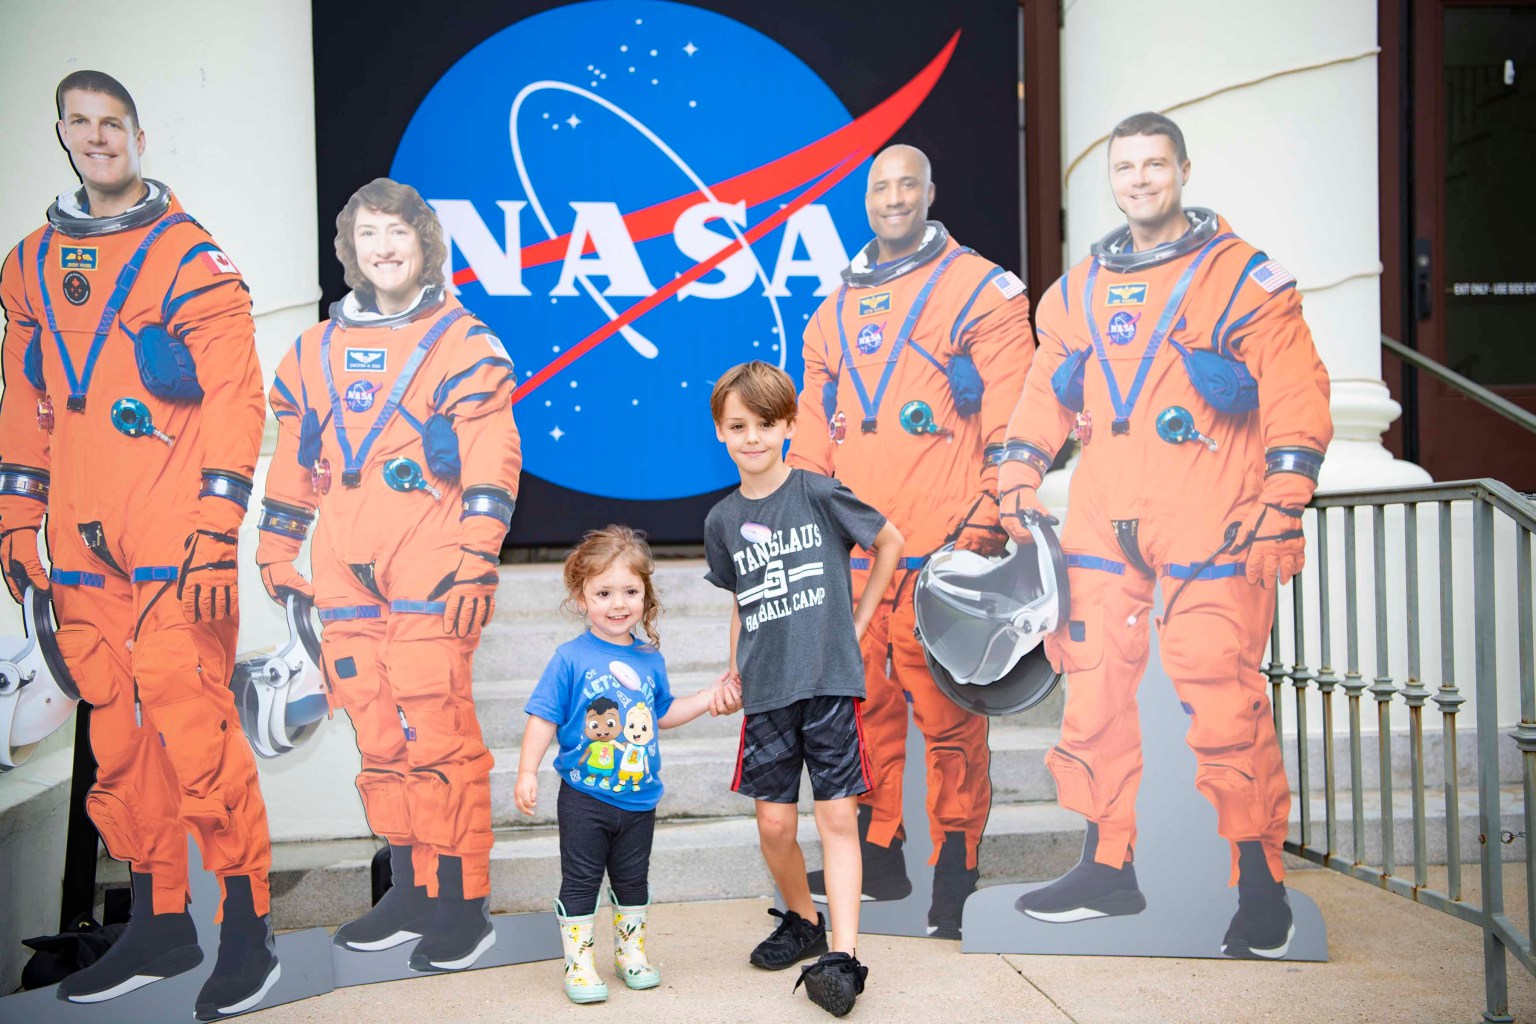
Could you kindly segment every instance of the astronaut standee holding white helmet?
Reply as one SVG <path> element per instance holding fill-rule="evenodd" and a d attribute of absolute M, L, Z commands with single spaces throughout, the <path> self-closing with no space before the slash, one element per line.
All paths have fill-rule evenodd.
<path fill-rule="evenodd" d="M 1038 919 L 1057 922 L 1141 912 L 1146 905 L 1134 873 L 1135 803 L 1143 765 L 1136 694 L 1148 657 L 1154 584 L 1161 580 L 1165 609 L 1159 626 L 1163 664 L 1191 721 L 1186 740 L 1196 755 L 1196 787 L 1216 807 L 1219 833 L 1229 841 L 1240 904 L 1220 947 L 1229 957 L 1283 957 L 1294 927 L 1282 880 L 1289 794 L 1261 663 L 1275 607 L 1275 580 L 1288 581 L 1304 562 L 1301 512 L 1312 496 L 1331 433 L 1328 374 L 1317 356 L 1291 273 L 1239 238 L 1216 214 L 1180 204 L 1189 165 L 1181 131 L 1166 116 L 1134 115 L 1113 128 L 1109 146 L 1111 186 L 1128 225 L 1110 234 L 1042 296 L 1036 310 L 1040 349 L 1010 424 L 999 478 L 1003 523 L 1018 540 L 1026 539 L 1023 514 L 1047 514 L 1035 491 L 1070 430 L 1084 446 L 1070 489 L 1070 515 L 1063 538 L 1072 602 L 1071 618 L 1045 641 L 1050 660 L 1069 677 L 1061 739 L 1046 757 L 1062 804 L 1089 819 L 1082 860 L 1069 874 L 1018 899 L 1018 909 Z"/>

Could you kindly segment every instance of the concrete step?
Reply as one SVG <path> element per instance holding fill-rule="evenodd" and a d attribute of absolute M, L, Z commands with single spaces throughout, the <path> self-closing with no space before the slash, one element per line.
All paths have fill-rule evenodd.
<path fill-rule="evenodd" d="M 678 820 L 657 824 L 650 875 L 658 902 L 766 896 L 773 888 L 758 849 L 755 821 L 748 816 L 703 820 Z M 367 912 L 370 891 L 369 862 L 379 844 L 373 840 L 331 840 L 274 844 L 273 889 L 274 921 L 281 927 L 333 926 Z M 1083 819 L 1051 802 L 996 804 L 989 818 L 980 858 L 981 884 L 1044 880 L 1059 876 L 1077 862 L 1083 837 Z M 491 863 L 493 910 L 511 912 L 548 909 L 560 885 L 558 831 L 547 826 L 498 829 Z M 1462 862 L 1475 863 L 1479 851 L 1476 797 L 1470 793 L 1460 808 Z M 1394 799 L 1399 875 L 1411 875 L 1411 814 L 1407 800 Z M 1380 798 L 1368 796 L 1363 861 L 1380 865 Z M 1430 808 L 1426 862 L 1443 864 L 1446 847 L 1443 812 Z M 1524 830 L 1519 788 L 1510 786 L 1502 792 L 1502 828 L 1517 832 Z M 820 865 L 820 850 L 812 816 L 801 815 L 798 834 L 810 866 Z M 127 866 L 103 858 L 98 867 L 98 889 L 127 883 Z M 1501 845 L 1504 860 L 1523 859 L 1525 839 Z M 1340 828 L 1340 857 L 1351 860 L 1347 821 Z M 1298 835 L 1299 806 L 1292 804 L 1292 839 Z"/>
<path fill-rule="evenodd" d="M 501 582 L 496 595 L 496 617 L 498 621 L 505 619 L 539 618 L 556 614 L 567 595 L 562 577 L 563 569 L 559 562 L 502 566 L 499 571 Z M 703 559 L 659 560 L 652 578 L 666 617 L 701 615 L 729 617 L 731 595 L 704 580 L 706 565 Z"/>
<path fill-rule="evenodd" d="M 1440 714 L 1427 706 L 1423 739 L 1422 767 L 1426 788 L 1443 787 L 1445 780 L 1445 738 Z M 1336 793 L 1347 796 L 1351 786 L 1347 706 L 1342 698 L 1335 697 L 1336 732 L 1332 746 Z M 1463 787 L 1475 787 L 1478 776 L 1478 755 L 1475 724 L 1461 716 L 1463 720 L 1456 732 L 1456 777 Z M 1412 781 L 1412 746 L 1409 732 L 1394 730 L 1389 737 L 1390 775 L 1394 789 L 1406 789 Z M 1501 731 L 1498 737 L 1498 779 L 1503 784 L 1518 783 L 1523 777 L 1523 756 L 1509 731 Z M 1371 792 L 1380 788 L 1380 749 L 1376 732 L 1361 736 L 1362 788 Z M 1314 734 L 1307 741 L 1309 788 L 1314 793 L 1324 792 L 1324 739 Z M 1283 742 L 1288 777 L 1293 792 L 1299 789 L 1297 743 L 1293 735 Z M 1309 724 L 1317 725 L 1317 715 L 1314 711 Z M 1287 707 L 1288 718 L 1295 708 Z"/>
<path fill-rule="evenodd" d="M 739 738 L 724 736 L 670 736 L 663 739 L 663 777 L 666 789 L 657 810 L 659 819 L 705 819 L 751 814 L 751 800 L 731 791 L 729 787 L 736 766 Z M 1046 729 L 1013 728 L 994 731 L 989 739 L 992 755 L 993 808 L 1028 802 L 1053 801 L 1057 792 L 1042 759 L 1054 736 Z M 560 779 L 552 767 L 553 751 L 546 754 L 539 771 L 539 796 L 535 815 L 530 819 L 516 810 L 513 798 L 520 749 L 512 748 L 493 751 L 497 761 L 491 777 L 493 827 L 554 824 Z M 800 809 L 803 814 L 812 810 L 810 781 L 802 775 Z"/>
<path fill-rule="evenodd" d="M 486 744 L 494 749 L 519 746 L 525 724 L 524 707 L 537 682 L 535 678 L 521 679 L 477 679 L 473 687 L 477 713 Z M 1021 728 L 1046 728 L 1059 732 L 1061 697 L 1059 690 L 1036 708 L 1023 714 L 990 719 L 990 732 Z M 739 714 L 719 717 L 702 716 L 669 735 L 673 737 L 693 739 L 708 736 L 725 736 L 735 742 L 740 736 L 742 719 Z M 668 668 L 674 697 L 686 696 L 713 686 L 719 675 L 718 670 L 687 672 L 673 672 Z"/>

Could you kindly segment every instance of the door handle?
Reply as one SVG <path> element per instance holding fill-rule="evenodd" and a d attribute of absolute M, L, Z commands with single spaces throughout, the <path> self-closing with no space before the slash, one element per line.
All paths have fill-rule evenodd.
<path fill-rule="evenodd" d="M 1426 321 L 1432 314 L 1432 243 L 1430 239 L 1420 238 L 1415 241 L 1413 257 L 1413 301 L 1414 315 L 1418 321 Z"/>

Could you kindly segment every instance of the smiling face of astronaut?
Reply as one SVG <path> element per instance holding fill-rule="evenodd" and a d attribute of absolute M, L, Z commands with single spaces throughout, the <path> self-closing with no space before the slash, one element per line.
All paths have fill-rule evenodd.
<path fill-rule="evenodd" d="M 917 148 L 895 144 L 878 155 L 871 168 L 866 191 L 866 210 L 870 225 L 878 240 L 878 259 L 884 262 L 911 254 L 919 248 L 926 228 L 928 212 L 936 194 L 927 157 Z"/>
<path fill-rule="evenodd" d="M 373 288 L 379 312 L 388 314 L 400 312 L 407 308 L 423 284 L 424 257 L 420 237 L 415 228 L 399 215 L 365 207 L 357 212 L 352 234 L 359 270 Z"/>
<path fill-rule="evenodd" d="M 62 95 L 63 111 L 58 124 L 59 136 L 91 198 L 113 197 L 132 193 L 131 198 L 136 200 L 142 184 L 140 161 L 145 148 L 145 136 L 124 104 L 112 95 L 72 88 Z"/>
<path fill-rule="evenodd" d="M 625 738 L 634 744 L 643 745 L 648 744 L 654 733 L 654 727 L 650 710 L 642 703 L 636 703 L 626 714 L 624 730 Z"/>
<path fill-rule="evenodd" d="M 1179 161 L 1173 140 L 1165 134 L 1145 134 L 1113 138 L 1109 147 L 1110 181 L 1116 204 L 1126 216 L 1138 251 L 1156 244 L 1177 240 L 1187 229 L 1182 206 L 1182 190 L 1190 171 L 1189 160 Z"/>
<path fill-rule="evenodd" d="M 586 715 L 584 728 L 585 736 L 594 742 L 604 742 L 612 740 L 620 731 L 620 722 L 616 708 L 604 709 L 589 708 Z"/>

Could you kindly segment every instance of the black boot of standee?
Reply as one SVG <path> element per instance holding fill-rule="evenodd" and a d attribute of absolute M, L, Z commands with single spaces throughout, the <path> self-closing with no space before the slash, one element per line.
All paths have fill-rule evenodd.
<path fill-rule="evenodd" d="M 427 922 L 425 932 L 410 956 L 409 965 L 412 970 L 424 972 L 464 970 L 472 966 L 497 941 L 485 898 L 465 899 L 463 895 L 462 860 L 458 857 L 438 856 L 438 896 L 434 913 Z"/>
<path fill-rule="evenodd" d="M 362 952 L 384 950 L 420 937 L 424 933 L 436 907 L 436 901 L 428 896 L 425 886 L 416 885 L 412 860 L 412 847 L 391 845 L 389 860 L 392 882 L 382 898 L 367 914 L 342 926 L 334 935 L 333 942 L 337 947 Z"/>
<path fill-rule="evenodd" d="M 863 869 L 861 898 L 866 901 L 898 901 L 910 895 L 912 886 L 906 872 L 904 856 L 904 841 L 898 834 L 887 848 L 869 843 L 868 838 L 872 817 L 872 808 L 860 804 L 858 810 L 858 826 Z M 808 872 L 808 881 L 813 901 L 819 903 L 827 903 L 824 870 Z"/>
<path fill-rule="evenodd" d="M 197 938 L 196 927 L 189 913 L 154 914 L 153 909 L 153 880 L 151 875 L 132 872 L 131 876 L 132 914 L 128 926 L 102 957 L 89 966 L 65 978 L 57 988 L 58 999 L 78 1003 L 94 1003 L 112 999 L 153 983 L 185 972 L 199 965 L 203 957 Z"/>
<path fill-rule="evenodd" d="M 1261 842 L 1257 841 L 1239 842 L 1239 905 L 1222 943 L 1221 952 L 1229 957 L 1276 959 L 1285 956 L 1294 933 L 1294 922 L 1284 884 L 1273 879 Z"/>
<path fill-rule="evenodd" d="M 966 837 L 964 832 L 946 832 L 935 867 L 932 890 L 932 900 L 928 916 L 928 934 L 938 938 L 957 939 L 962 938 L 961 927 L 964 904 L 969 895 L 975 891 L 979 876 L 979 868 L 966 868 Z"/>
<path fill-rule="evenodd" d="M 199 993 L 195 1008 L 196 1020 L 207 1022 L 249 1010 L 259 1004 L 279 979 L 280 973 L 270 915 L 257 915 L 254 908 L 250 877 L 239 875 L 224 878 L 225 893 L 218 955 L 214 969 Z"/>
<path fill-rule="evenodd" d="M 1098 839 L 1098 824 L 1089 822 L 1081 859 L 1073 869 L 1050 884 L 1019 897 L 1014 906 L 1017 910 L 1037 919 L 1052 922 L 1070 922 L 1108 916 L 1134 915 L 1145 909 L 1147 901 L 1139 889 L 1133 864 L 1127 863 L 1117 869 L 1094 861 Z"/>

